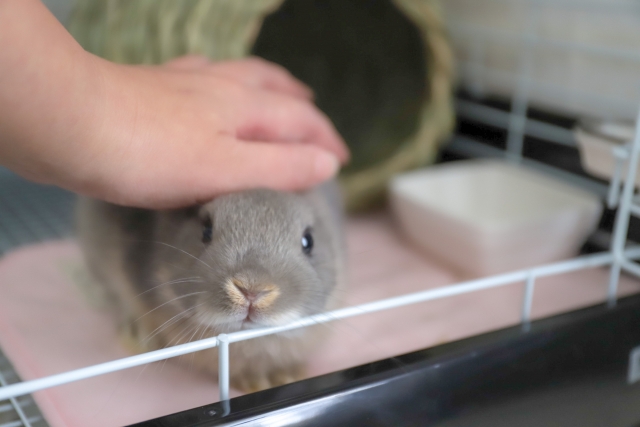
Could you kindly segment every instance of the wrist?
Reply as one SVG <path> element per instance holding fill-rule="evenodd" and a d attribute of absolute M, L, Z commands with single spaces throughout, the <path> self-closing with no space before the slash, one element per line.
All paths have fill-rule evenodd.
<path fill-rule="evenodd" d="M 0 18 L 0 68 L 3 72 L 0 76 L 0 160 L 1 164 L 28 178 L 39 182 L 58 185 L 69 188 L 74 171 L 73 156 L 69 158 L 68 153 L 76 154 L 83 147 L 82 140 L 89 134 L 100 109 L 99 104 L 91 101 L 100 99 L 101 83 L 93 57 L 82 49 L 62 26 L 39 1 L 19 0 L 2 2 L 3 9 Z"/>

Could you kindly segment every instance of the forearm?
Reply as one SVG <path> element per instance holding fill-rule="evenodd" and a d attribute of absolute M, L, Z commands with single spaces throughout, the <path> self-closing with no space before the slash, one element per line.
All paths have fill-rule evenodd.
<path fill-rule="evenodd" d="M 0 4 L 0 101 L 0 163 L 30 179 L 64 186 L 66 182 L 81 179 L 88 165 L 76 164 L 63 165 L 69 176 L 61 176 L 59 169 L 68 158 L 67 154 L 71 144 L 81 144 L 100 115 L 101 84 L 98 70 L 92 70 L 94 60 L 77 43 L 39 0 L 2 0 Z M 73 158 L 78 164 L 80 159 Z"/>

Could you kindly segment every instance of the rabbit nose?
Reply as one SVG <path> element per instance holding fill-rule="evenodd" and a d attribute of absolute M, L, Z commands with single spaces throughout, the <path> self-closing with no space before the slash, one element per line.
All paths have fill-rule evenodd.
<path fill-rule="evenodd" d="M 280 294 L 279 286 L 270 283 L 250 286 L 243 281 L 242 281 L 235 278 L 230 281 L 231 286 L 227 286 L 227 291 L 232 300 L 236 303 L 244 306 L 248 304 L 257 309 L 265 309 L 269 307 L 273 304 Z"/>

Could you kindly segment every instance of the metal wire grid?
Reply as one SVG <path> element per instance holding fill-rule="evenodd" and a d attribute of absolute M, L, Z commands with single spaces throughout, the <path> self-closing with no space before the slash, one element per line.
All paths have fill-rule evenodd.
<path fill-rule="evenodd" d="M 640 266 L 632 261 L 640 257 L 640 247 L 625 248 L 629 219 L 631 214 L 640 215 L 640 203 L 633 202 L 634 179 L 640 156 L 640 131 L 631 146 L 627 148 L 624 156 L 625 161 L 618 163 L 619 170 L 628 162 L 628 173 L 620 199 L 611 251 L 577 258 L 572 260 L 461 283 L 453 285 L 377 301 L 304 318 L 283 326 L 236 332 L 146 353 L 117 360 L 0 388 L 0 399 L 19 396 L 59 385 L 129 368 L 210 348 L 217 347 L 219 352 L 219 380 L 220 400 L 226 402 L 229 398 L 229 365 L 228 348 L 232 343 L 359 315 L 486 289 L 526 282 L 526 288 L 522 304 L 521 319 L 524 332 L 528 331 L 535 284 L 537 278 L 597 267 L 610 266 L 611 275 L 607 293 L 609 306 L 615 306 L 619 278 L 621 270 L 640 278 Z"/>
<path fill-rule="evenodd" d="M 70 237 L 72 230 L 74 195 L 61 189 L 31 183 L 17 176 L 8 170 L 0 168 L 0 256 L 17 247 L 46 240 Z M 48 426 L 31 396 L 23 396 L 6 400 L 0 399 L 0 427 L 44 427 Z M 0 386 L 21 382 L 19 377 L 0 349 Z"/>
<path fill-rule="evenodd" d="M 581 8 L 603 8 L 603 2 L 560 0 L 530 0 L 532 13 L 528 31 L 523 37 L 493 31 L 489 28 L 475 28 L 460 26 L 450 21 L 449 28 L 454 37 L 473 37 L 480 41 L 477 45 L 494 42 L 519 43 L 522 47 L 519 74 L 515 77 L 482 67 L 482 49 L 475 53 L 474 61 L 460 63 L 463 70 L 494 79 L 508 79 L 517 84 L 511 102 L 511 111 L 507 112 L 468 100 L 459 99 L 456 106 L 459 116 L 508 130 L 508 142 L 506 151 L 493 148 L 474 140 L 460 136 L 454 137 L 449 149 L 473 156 L 502 157 L 517 163 L 524 163 L 577 184 L 608 198 L 610 207 L 619 205 L 611 252 L 582 257 L 569 261 L 463 283 L 343 309 L 303 319 L 286 326 L 233 333 L 126 358 L 35 380 L 20 383 L 6 382 L 0 390 L 0 399 L 13 398 L 15 403 L 0 404 L 0 413 L 12 411 L 15 419 L 0 427 L 43 425 L 44 421 L 26 410 L 38 410 L 25 395 L 38 390 L 218 346 L 220 354 L 220 400 L 229 399 L 229 371 L 228 346 L 235 342 L 329 321 L 489 288 L 523 282 L 527 283 L 521 308 L 523 330 L 528 330 L 535 280 L 540 277 L 595 267 L 611 266 L 611 277 L 607 291 L 609 304 L 614 305 L 620 271 L 640 277 L 640 267 L 631 260 L 640 258 L 640 248 L 624 249 L 630 214 L 640 215 L 640 205 L 633 201 L 633 181 L 640 152 L 640 136 L 636 136 L 635 143 L 619 152 L 617 169 L 612 183 L 608 188 L 600 182 L 561 171 L 522 157 L 524 136 L 538 137 L 565 146 L 574 146 L 573 135 L 567 129 L 527 117 L 530 91 L 535 84 L 531 79 L 532 51 L 541 46 L 561 50 L 578 50 L 607 59 L 612 57 L 636 62 L 640 62 L 640 55 L 635 52 L 616 49 L 606 49 L 575 43 L 554 42 L 538 37 L 535 30 L 537 17 L 536 8 L 551 3 Z M 73 196 L 60 190 L 30 184 L 5 171 L 0 170 L 0 254 L 16 246 L 41 240 L 69 236 L 71 229 Z M 580 93 L 569 94 L 589 102 L 598 101 L 604 106 L 615 104 L 616 99 L 599 99 Z M 622 196 L 619 191 L 620 177 L 623 164 L 628 161 L 630 165 Z M 542 87 L 565 97 L 568 89 L 561 87 Z M 17 379 L 12 369 L 4 367 L 7 377 Z M 20 413 L 32 419 L 20 420 Z M 513 0 L 489 0 L 494 1 L 517 1 Z"/>
<path fill-rule="evenodd" d="M 8 170 L 0 168 L 0 256 L 10 250 L 20 246 L 45 240 L 65 238 L 72 234 L 74 195 L 58 188 L 31 183 L 17 176 Z"/>
<path fill-rule="evenodd" d="M 569 173 L 523 157 L 523 145 L 526 136 L 543 139 L 563 146 L 576 146 L 573 134 L 570 130 L 557 125 L 533 119 L 527 116 L 533 91 L 543 94 L 545 98 L 566 104 L 563 100 L 597 105 L 602 115 L 636 111 L 638 100 L 630 101 L 595 93 L 588 93 L 545 81 L 533 76 L 536 53 L 547 51 L 568 54 L 579 52 L 602 61 L 617 61 L 636 68 L 640 63 L 640 49 L 617 48 L 566 40 L 544 38 L 539 32 L 542 9 L 549 6 L 577 11 L 588 11 L 621 17 L 625 15 L 640 16 L 640 3 L 631 1 L 557 0 L 484 0 L 488 3 L 506 6 L 517 4 L 525 6 L 527 11 L 526 28 L 521 32 L 513 32 L 496 29 L 488 25 L 470 25 L 457 19 L 453 16 L 448 16 L 447 27 L 454 45 L 460 48 L 470 47 L 471 52 L 457 60 L 461 84 L 468 92 L 476 95 L 478 100 L 460 98 L 456 102 L 456 110 L 459 117 L 509 131 L 505 151 L 460 135 L 455 136 L 449 146 L 450 150 L 471 157 L 498 157 L 533 167 L 582 187 L 603 197 L 608 194 L 608 187 L 597 180 Z M 486 65 L 487 47 L 507 45 L 518 48 L 517 69 L 514 74 Z M 486 92 L 484 86 L 490 82 L 513 88 L 509 112 L 483 104 L 481 100 Z M 628 89 L 640 91 L 640 80 L 636 86 Z"/>
<path fill-rule="evenodd" d="M 0 400 L 0 427 L 47 427 L 47 424 L 31 396 L 28 395 L 4 400 Z M 0 386 L 4 387 L 10 384 L 20 382 L 20 379 L 7 359 L 0 352 Z"/>
<path fill-rule="evenodd" d="M 560 85 L 552 81 L 541 81 L 539 76 L 534 77 L 533 73 L 536 54 L 541 52 L 572 53 L 580 53 L 611 61 L 615 60 L 630 64 L 640 64 L 640 50 L 626 47 L 616 47 L 570 40 L 559 36 L 552 38 L 547 35 L 540 34 L 545 8 L 553 7 L 558 11 L 570 11 L 574 13 L 594 13 L 615 18 L 632 17 L 640 17 L 640 4 L 636 1 L 616 0 L 484 0 L 483 5 L 519 6 L 523 7 L 527 17 L 523 31 L 515 32 L 477 23 L 462 22 L 450 16 L 447 25 L 454 44 L 458 41 L 467 42 L 472 50 L 466 58 L 458 58 L 458 67 L 465 83 L 475 93 L 482 94 L 487 83 L 500 83 L 516 88 L 513 96 L 515 112 L 526 106 L 531 91 L 543 93 L 546 98 L 565 105 L 573 103 L 596 104 L 601 110 L 600 114 L 608 114 L 628 116 L 630 111 L 634 112 L 637 105 L 635 97 L 640 91 L 638 86 L 627 88 L 634 96 L 630 98 L 617 97 L 596 92 L 578 91 L 567 85 Z M 519 53 L 516 72 L 512 73 L 505 70 L 485 65 L 487 48 L 498 45 L 516 47 Z M 512 142 L 517 149 L 517 134 L 514 133 Z"/>

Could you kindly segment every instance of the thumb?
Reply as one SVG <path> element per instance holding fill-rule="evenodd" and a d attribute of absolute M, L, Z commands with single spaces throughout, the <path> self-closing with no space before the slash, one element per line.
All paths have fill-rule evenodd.
<path fill-rule="evenodd" d="M 340 163 L 337 157 L 330 152 L 316 146 L 307 144 L 251 142 L 243 141 L 235 144 L 233 170 L 227 175 L 229 180 L 226 187 L 237 187 L 236 189 L 243 189 L 261 187 L 288 191 L 303 190 L 323 182 L 335 176 L 338 172 Z"/>

